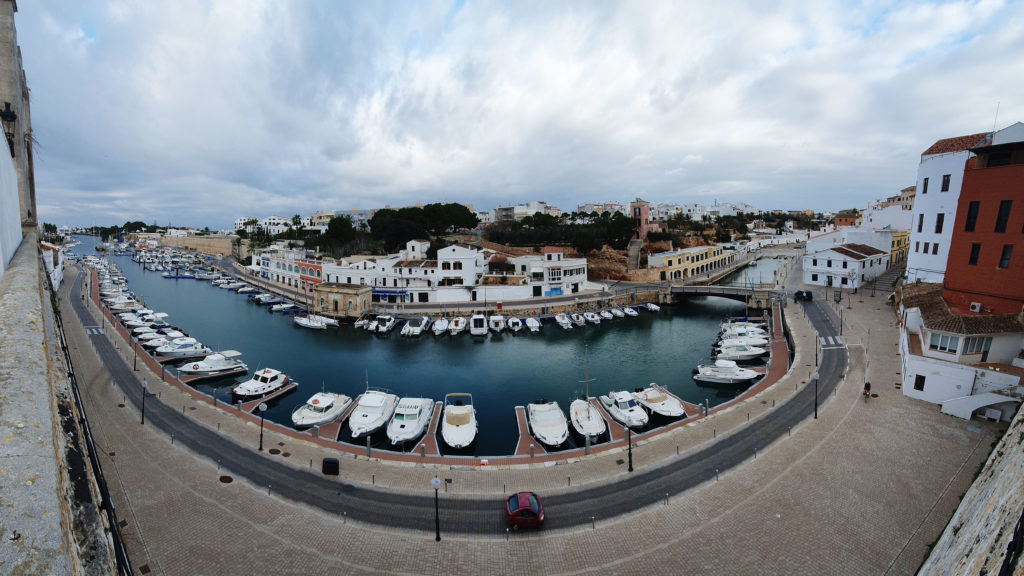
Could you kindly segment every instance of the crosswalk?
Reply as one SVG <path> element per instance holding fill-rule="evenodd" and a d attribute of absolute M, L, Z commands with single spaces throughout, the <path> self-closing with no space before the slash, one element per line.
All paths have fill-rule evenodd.
<path fill-rule="evenodd" d="M 825 337 L 819 337 L 819 339 L 822 349 L 839 348 L 845 348 L 846 346 L 842 341 L 841 337 L 837 336 L 829 336 Z"/>
<path fill-rule="evenodd" d="M 98 335 L 104 333 L 103 329 L 99 326 L 83 326 L 87 334 Z"/>

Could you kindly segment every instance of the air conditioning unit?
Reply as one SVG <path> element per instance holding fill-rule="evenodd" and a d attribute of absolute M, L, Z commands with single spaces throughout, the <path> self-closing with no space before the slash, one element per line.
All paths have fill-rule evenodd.
<path fill-rule="evenodd" d="M 976 313 L 981 312 L 982 308 L 982 304 L 978 302 L 971 302 L 970 305 L 970 311 Z"/>

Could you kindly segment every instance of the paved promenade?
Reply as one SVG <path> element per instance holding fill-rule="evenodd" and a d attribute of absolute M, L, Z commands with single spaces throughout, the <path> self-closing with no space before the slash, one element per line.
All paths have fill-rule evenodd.
<path fill-rule="evenodd" d="M 287 501 L 270 489 L 236 478 L 224 484 L 216 462 L 196 456 L 147 424 L 113 386 L 66 299 L 77 274 L 70 269 L 61 296 L 74 363 L 99 449 L 108 456 L 102 463 L 122 522 L 122 533 L 137 571 L 159 574 L 313 573 L 430 573 L 463 574 L 529 572 L 566 574 L 663 572 L 666 566 L 684 565 L 689 573 L 910 574 L 916 569 L 929 543 L 937 537 L 990 445 L 997 426 L 957 420 L 940 414 L 937 407 L 905 399 L 892 385 L 898 381 L 897 331 L 882 297 L 845 300 L 843 341 L 849 345 L 851 369 L 843 385 L 821 406 L 818 419 L 806 421 L 776 443 L 761 448 L 744 464 L 689 491 L 620 518 L 595 518 L 593 527 L 474 535 L 448 535 L 445 528 L 459 522 L 459 497 L 468 494 L 493 494 L 496 520 L 501 518 L 502 492 L 529 489 L 548 495 L 614 482 L 627 474 L 620 449 L 574 460 L 532 465 L 443 468 L 349 457 L 342 460 L 342 482 L 381 487 L 400 492 L 429 495 L 428 481 L 436 474 L 454 480 L 441 495 L 442 542 L 421 531 L 378 528 Z M 765 414 L 806 385 L 814 367 L 814 335 L 798 308 L 790 302 L 786 311 L 798 352 L 789 371 L 775 386 L 738 405 L 655 438 L 642 439 L 634 448 L 634 466 L 640 470 L 687 454 Z M 338 455 L 318 445 L 269 432 L 263 443 L 278 452 L 257 454 L 258 425 L 198 401 L 145 372 L 141 362 L 139 376 L 146 377 L 160 402 L 178 406 L 201 424 L 253 447 L 253 458 L 274 458 L 305 469 L 323 457 Z M 866 376 L 879 396 L 865 405 L 858 394 Z M 127 360 L 132 352 L 107 329 Z M 93 306 L 94 319 L 88 327 L 103 325 Z"/>

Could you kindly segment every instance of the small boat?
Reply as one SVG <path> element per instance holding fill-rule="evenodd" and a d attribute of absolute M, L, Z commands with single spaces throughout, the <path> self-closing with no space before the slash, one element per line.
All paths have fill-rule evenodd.
<path fill-rule="evenodd" d="M 567 330 L 573 328 L 573 322 L 567 314 L 563 312 L 563 313 L 556 314 L 555 319 L 556 323 L 562 328 Z"/>
<path fill-rule="evenodd" d="M 245 294 L 254 292 L 257 290 L 255 287 L 249 286 L 244 286 L 237 289 L 237 293 L 240 294 Z"/>
<path fill-rule="evenodd" d="M 461 317 L 456 317 L 451 320 L 449 326 L 449 330 L 452 335 L 455 335 L 465 331 L 468 325 L 468 322 L 466 318 L 459 316 Z"/>
<path fill-rule="evenodd" d="M 423 434 L 431 419 L 434 407 L 434 400 L 427 398 L 416 398 L 404 397 L 399 400 L 393 415 L 388 423 L 387 432 L 388 437 L 393 445 L 414 440 Z"/>
<path fill-rule="evenodd" d="M 310 313 L 306 316 L 316 321 L 321 322 L 326 326 L 333 327 L 338 327 L 339 325 L 338 320 L 325 316 Z"/>
<path fill-rule="evenodd" d="M 583 314 L 585 321 L 595 324 L 600 324 L 601 320 L 601 316 L 599 316 L 596 312 L 588 311 Z"/>
<path fill-rule="evenodd" d="M 519 332 L 523 327 L 523 321 L 517 317 L 510 317 L 506 323 L 509 330 L 515 332 Z"/>
<path fill-rule="evenodd" d="M 628 393 L 624 391 L 611 391 L 607 396 L 603 395 L 599 397 L 599 401 L 612 418 L 628 427 L 641 427 L 648 422 L 648 415 L 637 403 L 633 397 Z"/>
<path fill-rule="evenodd" d="M 277 370 L 269 368 L 265 368 L 256 372 L 251 379 L 244 382 L 232 389 L 233 396 L 241 399 L 261 397 L 284 387 L 290 381 L 287 375 Z"/>
<path fill-rule="evenodd" d="M 356 405 L 349 417 L 349 427 L 353 438 L 371 434 L 385 425 L 393 414 L 398 400 L 397 396 L 382 390 L 369 388 L 356 400 Z"/>
<path fill-rule="evenodd" d="M 477 422 L 471 394 L 465 393 L 450 393 L 445 396 L 442 423 L 442 438 L 447 445 L 456 449 L 465 448 L 474 442 L 477 432 Z"/>
<path fill-rule="evenodd" d="M 385 334 L 391 331 L 397 323 L 397 319 L 393 316 L 389 315 L 381 315 L 377 317 L 376 331 L 379 333 Z"/>
<path fill-rule="evenodd" d="M 369 323 L 370 319 L 364 316 L 365 317 L 361 317 L 355 321 L 354 326 L 356 328 L 360 328 L 365 329 Z"/>
<path fill-rule="evenodd" d="M 323 425 L 335 421 L 341 417 L 346 409 L 351 405 L 352 400 L 349 396 L 341 394 L 318 392 L 303 404 L 296 407 L 293 411 L 291 417 L 295 427 L 309 427 L 317 425 Z"/>
<path fill-rule="evenodd" d="M 599 315 L 602 320 L 612 320 L 614 316 L 613 315 L 611 311 L 607 310 L 603 310 L 599 312 Z"/>
<path fill-rule="evenodd" d="M 297 307 L 294 303 L 290 302 L 282 302 L 280 303 L 274 304 L 269 308 L 273 312 L 284 312 L 293 309 Z"/>
<path fill-rule="evenodd" d="M 606 429 L 605 421 L 598 408 L 592 405 L 586 398 L 573 400 L 570 404 L 570 420 L 577 433 L 584 437 L 588 436 L 593 440 L 604 433 Z"/>
<path fill-rule="evenodd" d="M 375 318 L 369 321 L 365 326 L 366 331 L 373 333 L 377 332 L 378 320 Z"/>
<path fill-rule="evenodd" d="M 489 329 L 494 331 L 500 333 L 505 329 L 506 325 L 506 320 L 504 316 L 500 315 L 491 315 L 488 320 L 488 325 Z"/>
<path fill-rule="evenodd" d="M 211 354 L 212 350 L 198 342 L 195 338 L 187 337 L 173 339 L 170 343 L 156 348 L 155 353 L 161 356 L 175 357 L 180 356 L 193 356 L 203 354 Z"/>
<path fill-rule="evenodd" d="M 132 328 L 132 333 L 137 336 L 140 336 L 144 334 L 151 333 L 157 333 L 157 329 L 148 325 L 143 326 Z"/>
<path fill-rule="evenodd" d="M 293 316 L 293 323 L 301 327 L 317 330 L 323 330 L 327 327 L 325 323 L 316 316 Z"/>
<path fill-rule="evenodd" d="M 163 338 L 165 339 L 165 335 L 159 332 L 154 330 L 153 332 L 149 332 L 138 335 L 137 340 L 142 341 L 146 341 L 154 339 Z"/>
<path fill-rule="evenodd" d="M 243 282 L 239 282 L 235 281 L 237 282 L 232 282 L 220 285 L 219 287 L 231 291 L 239 289 L 245 287 L 247 284 Z"/>
<path fill-rule="evenodd" d="M 582 314 L 576 313 L 571 313 L 570 318 L 573 324 L 577 326 L 582 326 L 586 323 L 586 319 Z"/>
<path fill-rule="evenodd" d="M 744 346 L 727 346 L 719 348 L 715 359 L 738 361 L 746 361 L 755 359 L 760 357 L 767 353 L 767 349 L 753 346 Z"/>
<path fill-rule="evenodd" d="M 447 319 L 442 316 L 434 321 L 432 326 L 432 330 L 435 335 L 440 335 L 446 332 L 449 327 L 449 323 Z"/>
<path fill-rule="evenodd" d="M 646 309 L 653 312 L 657 312 L 661 310 L 660 306 L 656 304 L 652 303 L 646 303 L 643 305 L 647 308 Z"/>
<path fill-rule="evenodd" d="M 234 359 L 242 353 L 232 350 L 227 350 L 206 356 L 203 360 L 182 364 L 177 370 L 180 375 L 198 375 L 211 376 L 223 373 L 234 372 L 240 369 L 247 369 L 247 367 L 241 360 Z"/>
<path fill-rule="evenodd" d="M 652 384 L 646 388 L 639 389 L 632 394 L 633 398 L 642 406 L 653 414 L 658 414 L 669 417 L 674 417 L 685 416 L 685 410 L 681 402 L 673 396 L 669 395 L 657 388 Z"/>
<path fill-rule="evenodd" d="M 419 336 L 429 324 L 430 320 L 426 315 L 421 317 L 416 317 L 408 319 L 402 329 L 401 335 L 406 336 Z"/>
<path fill-rule="evenodd" d="M 619 308 L 613 308 L 609 310 L 609 313 L 615 317 L 621 318 L 625 316 L 625 313 Z"/>
<path fill-rule="evenodd" d="M 714 383 L 733 384 L 749 382 L 760 376 L 759 373 L 749 369 L 738 367 L 735 361 L 728 360 L 716 360 L 714 365 L 699 365 L 694 370 L 693 379 L 701 382 Z"/>
<path fill-rule="evenodd" d="M 540 442 L 550 447 L 555 447 L 565 442 L 568 436 L 568 424 L 564 414 L 556 402 L 547 402 L 541 401 L 537 403 L 531 403 L 526 406 L 527 419 L 532 435 Z"/>
<path fill-rule="evenodd" d="M 537 318 L 533 317 L 526 317 L 525 323 L 528 329 L 532 332 L 539 332 L 541 328 L 541 323 Z"/>
<path fill-rule="evenodd" d="M 470 317 L 469 324 L 469 330 L 471 335 L 476 336 L 485 336 L 488 332 L 488 326 L 486 317 L 482 314 L 475 314 Z"/>
<path fill-rule="evenodd" d="M 755 346 L 759 347 L 767 345 L 769 342 L 767 338 L 756 336 L 752 337 L 738 338 L 724 338 L 718 341 L 716 345 L 717 348 L 723 348 L 737 346 Z"/>
<path fill-rule="evenodd" d="M 722 330 L 721 334 L 723 338 L 763 337 L 766 335 L 766 331 L 760 328 L 739 326 L 737 327 L 730 327 Z"/>

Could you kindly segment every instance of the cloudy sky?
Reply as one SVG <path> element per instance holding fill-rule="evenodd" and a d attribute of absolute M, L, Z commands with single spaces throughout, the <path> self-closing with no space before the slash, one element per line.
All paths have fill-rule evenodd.
<path fill-rule="evenodd" d="M 805 2 L 547 2 L 370 2 L 250 0 L 138 2 L 20 1 L 16 24 L 32 98 L 38 210 L 42 219 L 56 224 L 107 225 L 133 221 L 226 229 L 236 217 L 305 214 L 312 211 L 447 202 L 471 203 L 477 210 L 540 199 L 569 212 L 581 203 L 643 199 L 656 203 L 746 202 L 759 208 L 834 210 L 866 204 L 914 183 L 919 154 L 937 139 L 991 130 L 1024 119 L 1024 2 Z"/>

